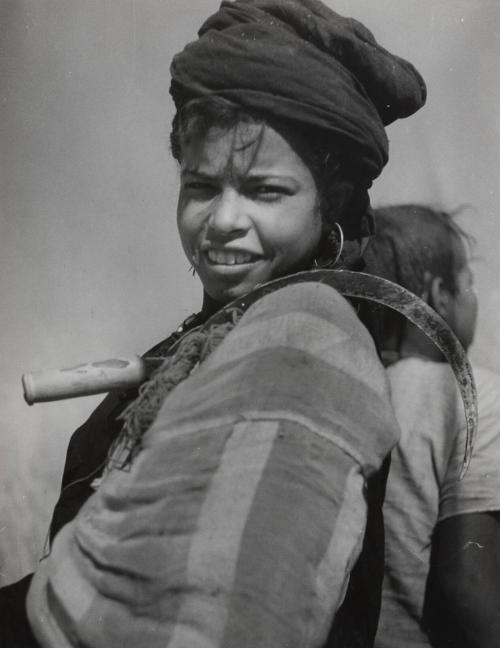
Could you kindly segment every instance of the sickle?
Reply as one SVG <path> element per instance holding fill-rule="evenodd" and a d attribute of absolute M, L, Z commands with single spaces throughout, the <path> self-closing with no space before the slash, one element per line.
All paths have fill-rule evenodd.
<path fill-rule="evenodd" d="M 419 297 L 395 283 L 369 274 L 344 270 L 327 270 L 323 269 L 297 273 L 260 285 L 248 294 L 229 303 L 211 317 L 202 325 L 191 330 L 203 330 L 228 322 L 234 323 L 247 308 L 263 296 L 287 285 L 304 282 L 319 282 L 327 284 L 346 297 L 356 298 L 379 303 L 398 312 L 419 328 L 438 348 L 451 366 L 458 383 L 464 406 L 466 422 L 466 442 L 464 459 L 459 479 L 463 477 L 470 461 L 475 433 L 477 429 L 477 396 L 472 371 L 465 352 L 457 338 L 443 319 Z M 135 356 L 124 361 L 114 360 L 60 370 L 44 371 L 23 375 L 23 385 L 26 399 L 29 404 L 36 402 L 104 392 L 114 388 L 137 386 L 158 369 L 164 361 L 164 357 L 145 356 L 141 359 Z M 110 363 L 125 362 L 127 371 L 115 371 L 112 376 L 102 376 L 104 364 L 109 369 Z M 169 348 L 169 355 L 176 351 L 182 341 L 183 336 Z M 96 365 L 100 366 L 96 380 Z M 85 374 L 86 382 L 81 376 Z"/>
<path fill-rule="evenodd" d="M 441 352 L 451 367 L 457 380 L 463 403 L 466 422 L 466 441 L 464 458 L 459 478 L 463 478 L 470 462 L 474 440 L 477 429 L 477 394 L 471 366 L 461 344 L 446 322 L 424 301 L 403 287 L 388 280 L 364 273 L 345 270 L 311 270 L 280 278 L 259 286 L 248 294 L 231 302 L 211 317 L 202 328 L 221 323 L 233 317 L 235 312 L 244 310 L 266 294 L 290 284 L 306 282 L 317 282 L 324 283 L 332 287 L 345 297 L 358 298 L 384 305 L 398 312 L 419 328 L 435 345 Z"/>

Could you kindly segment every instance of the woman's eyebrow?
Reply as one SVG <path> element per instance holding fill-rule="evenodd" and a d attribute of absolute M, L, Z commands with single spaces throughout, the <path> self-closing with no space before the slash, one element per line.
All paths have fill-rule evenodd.
<path fill-rule="evenodd" d="M 296 183 L 296 178 L 292 175 L 284 173 L 282 174 L 274 172 L 270 173 L 266 173 L 258 172 L 253 174 L 251 169 L 246 175 L 245 173 L 245 178 L 253 182 L 278 181 L 287 181 L 291 182 Z"/>
<path fill-rule="evenodd" d="M 195 176 L 201 179 L 212 180 L 217 179 L 220 175 L 217 173 L 209 173 L 201 171 L 195 167 L 193 168 L 185 168 L 181 169 L 181 176 Z"/>
<path fill-rule="evenodd" d="M 250 172 L 243 177 L 241 181 L 243 187 L 246 183 L 247 188 L 251 188 L 261 184 L 264 185 L 272 185 L 283 186 L 288 190 L 294 192 L 299 190 L 301 183 L 293 175 L 272 173 L 266 174 L 258 173 L 254 175 Z"/>

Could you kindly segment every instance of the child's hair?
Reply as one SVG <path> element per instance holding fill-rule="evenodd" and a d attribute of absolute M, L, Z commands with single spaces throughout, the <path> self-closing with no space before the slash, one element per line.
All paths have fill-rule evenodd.
<path fill-rule="evenodd" d="M 426 277 L 441 277 L 446 288 L 454 295 L 457 290 L 457 276 L 466 262 L 466 249 L 472 247 L 473 239 L 458 225 L 454 219 L 461 209 L 450 212 L 418 204 L 404 204 L 382 207 L 374 210 L 375 218 L 376 234 L 370 241 L 368 251 L 366 255 L 367 271 L 391 280 L 420 296 L 426 291 Z"/>
<path fill-rule="evenodd" d="M 450 212 L 418 204 L 402 204 L 382 207 L 374 210 L 376 234 L 371 238 L 364 256 L 366 264 L 365 272 L 385 278 L 397 283 L 417 295 L 423 297 L 429 284 L 429 278 L 440 277 L 445 287 L 454 296 L 458 290 L 457 275 L 467 262 L 467 250 L 473 246 L 474 240 L 453 219 L 463 208 Z M 405 319 L 393 311 L 381 307 L 372 312 L 372 323 L 379 346 L 386 348 L 399 347 L 407 324 Z"/>
<path fill-rule="evenodd" d="M 229 131 L 240 123 L 268 125 L 281 134 L 304 162 L 311 172 L 315 180 L 320 198 L 320 209 L 324 224 L 332 226 L 336 222 L 341 223 L 346 239 L 357 239 L 370 234 L 372 229 L 372 220 L 366 183 L 362 178 L 358 178 L 358 173 L 350 156 L 348 148 L 340 142 L 332 143 L 321 131 L 310 128 L 306 130 L 295 124 L 252 111 L 218 96 L 208 96 L 190 101 L 174 117 L 170 138 L 171 149 L 173 156 L 177 161 L 181 161 L 182 147 L 194 140 L 204 140 L 212 129 Z"/>

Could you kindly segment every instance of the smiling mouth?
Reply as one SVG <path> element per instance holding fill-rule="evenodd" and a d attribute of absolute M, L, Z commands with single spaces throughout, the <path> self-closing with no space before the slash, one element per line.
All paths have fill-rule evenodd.
<path fill-rule="evenodd" d="M 237 251 L 221 250 L 209 249 L 204 252 L 210 264 L 233 266 L 238 265 L 242 265 L 255 262 L 262 258 L 260 255 L 254 254 L 244 251 Z"/>

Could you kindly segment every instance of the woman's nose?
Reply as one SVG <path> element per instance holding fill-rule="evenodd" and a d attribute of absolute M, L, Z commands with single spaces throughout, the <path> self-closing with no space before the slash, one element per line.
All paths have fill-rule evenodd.
<path fill-rule="evenodd" d="M 212 204 L 209 219 L 209 226 L 213 230 L 224 235 L 244 232 L 249 228 L 249 221 L 244 209 L 244 198 L 234 188 L 225 188 L 217 197 Z"/>

